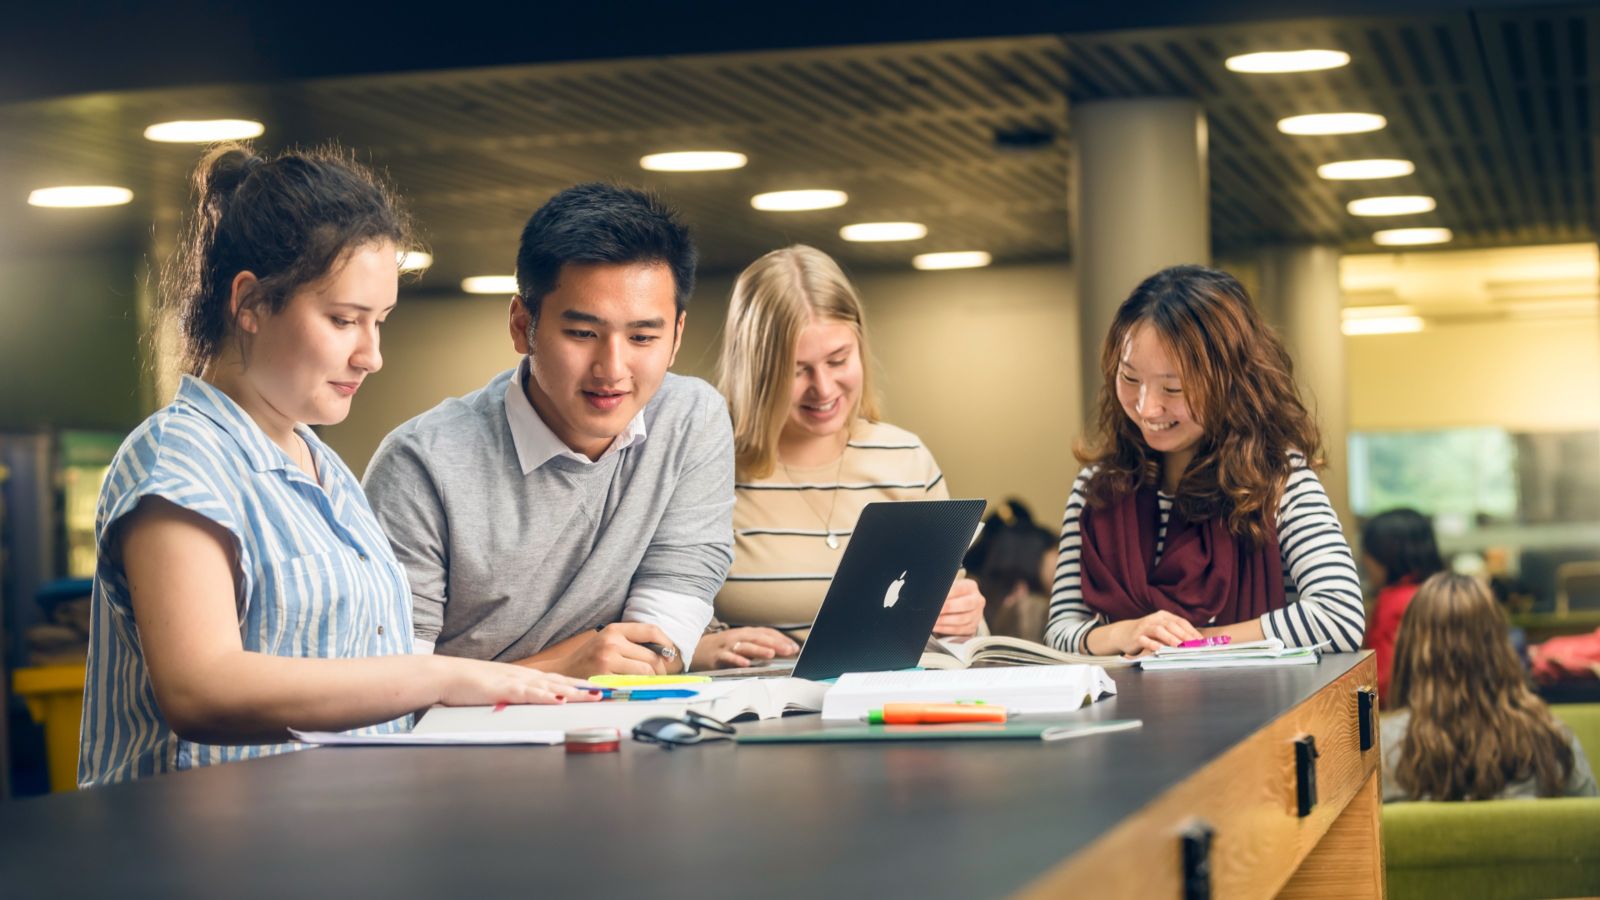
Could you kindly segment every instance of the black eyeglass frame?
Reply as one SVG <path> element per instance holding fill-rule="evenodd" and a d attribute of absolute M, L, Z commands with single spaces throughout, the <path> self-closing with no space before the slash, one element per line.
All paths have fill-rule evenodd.
<path fill-rule="evenodd" d="M 686 746 L 714 740 L 728 739 L 737 732 L 734 727 L 716 718 L 691 710 L 681 718 L 663 716 L 646 719 L 635 725 L 630 735 L 635 740 L 656 745 L 670 751 L 678 746 Z M 671 725 L 688 726 L 694 733 L 681 737 L 666 737 L 659 732 Z M 715 732 L 714 736 L 705 736 L 705 731 Z"/>

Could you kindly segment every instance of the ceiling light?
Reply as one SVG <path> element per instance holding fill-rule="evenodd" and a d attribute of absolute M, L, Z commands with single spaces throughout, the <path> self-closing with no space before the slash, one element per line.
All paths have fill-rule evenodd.
<path fill-rule="evenodd" d="M 848 241 L 859 242 L 881 242 L 914 240 L 926 237 L 927 227 L 921 223 L 911 222 L 870 222 L 847 225 L 840 229 L 840 237 Z"/>
<path fill-rule="evenodd" d="M 1447 243 L 1453 239 L 1453 234 L 1450 229 L 1439 227 L 1422 227 L 1381 230 L 1371 235 L 1374 243 L 1386 246 L 1408 246 Z"/>
<path fill-rule="evenodd" d="M 1415 167 L 1411 161 L 1396 159 L 1365 159 L 1334 162 L 1318 166 L 1317 173 L 1320 177 L 1330 180 L 1352 180 L 1379 179 L 1406 176 L 1414 173 Z"/>
<path fill-rule="evenodd" d="M 143 137 L 154 142 L 175 143 L 207 143 L 228 140 L 239 140 L 257 137 L 264 133 L 264 125 L 259 121 L 236 119 L 213 119 L 209 120 L 180 120 L 152 124 L 145 129 Z"/>
<path fill-rule="evenodd" d="M 1350 214 L 1360 216 L 1388 216 L 1414 214 L 1432 211 L 1436 208 L 1436 201 L 1431 196 L 1409 195 L 1405 196 L 1387 196 L 1363 198 L 1350 201 L 1347 205 L 1347 209 Z"/>
<path fill-rule="evenodd" d="M 1397 316 L 1393 317 L 1345 319 L 1342 323 L 1341 330 L 1344 335 L 1365 335 L 1413 333 L 1422 331 L 1424 326 L 1423 319 L 1416 316 Z"/>
<path fill-rule="evenodd" d="M 131 190 L 122 187 L 98 185 L 62 186 L 37 189 L 30 192 L 28 202 L 31 206 L 55 208 L 80 208 L 114 206 L 129 203 L 133 196 Z"/>
<path fill-rule="evenodd" d="M 400 251 L 396 253 L 399 270 L 404 272 L 425 270 L 430 267 L 433 261 L 432 255 L 423 251 Z"/>
<path fill-rule="evenodd" d="M 951 251 L 920 254 L 913 258 L 912 263 L 915 268 L 921 270 L 938 270 L 978 268 L 990 265 L 992 258 L 990 253 L 982 251 Z"/>
<path fill-rule="evenodd" d="M 742 152 L 702 150 L 700 151 L 681 151 L 650 154 L 640 158 L 639 165 L 644 169 L 653 171 L 680 172 L 715 171 L 743 168 L 747 162 L 747 157 Z"/>
<path fill-rule="evenodd" d="M 1350 63 L 1350 56 L 1343 51 L 1319 49 L 1310 50 L 1257 52 L 1234 56 L 1225 60 L 1225 66 L 1228 70 L 1241 73 L 1264 74 L 1316 71 L 1341 67 Z"/>
<path fill-rule="evenodd" d="M 1341 112 L 1293 116 L 1282 119 L 1277 123 L 1278 129 L 1285 134 L 1296 135 L 1328 135 L 1362 133 L 1379 130 L 1386 126 L 1386 119 L 1382 115 L 1357 112 Z"/>
<path fill-rule="evenodd" d="M 1348 307 L 1342 310 L 1342 318 L 1346 319 L 1410 317 L 1417 315 L 1415 307 L 1408 305 L 1384 305 L 1380 306 L 1364 306 Z"/>
<path fill-rule="evenodd" d="M 843 191 L 827 189 L 806 189 L 770 192 L 758 194 L 752 197 L 750 202 L 754 209 L 766 211 L 800 211 L 836 208 L 845 204 L 848 200 L 848 195 Z"/>
<path fill-rule="evenodd" d="M 474 276 L 463 279 L 461 283 L 461 288 L 464 292 L 474 294 L 488 294 L 511 295 L 517 293 L 518 288 L 515 276 Z"/>

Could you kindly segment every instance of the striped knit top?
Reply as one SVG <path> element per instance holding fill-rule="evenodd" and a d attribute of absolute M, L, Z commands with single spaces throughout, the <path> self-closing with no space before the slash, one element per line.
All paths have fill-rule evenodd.
<path fill-rule="evenodd" d="M 1353 652 L 1360 648 L 1366 620 L 1356 563 L 1327 496 L 1313 470 L 1306 466 L 1303 455 L 1290 454 L 1294 466 L 1284 488 L 1277 512 L 1277 528 L 1283 564 L 1286 606 L 1260 617 L 1264 635 L 1281 639 L 1288 646 L 1309 646 L 1328 641 L 1332 652 Z M 1094 469 L 1085 467 L 1076 478 L 1065 510 L 1045 642 L 1059 649 L 1086 654 L 1085 637 L 1094 626 L 1107 623 L 1107 618 L 1091 610 L 1082 599 L 1080 518 L 1086 501 L 1086 485 Z M 1159 521 L 1156 550 L 1159 559 L 1173 502 L 1171 495 L 1158 494 Z"/>
<path fill-rule="evenodd" d="M 207 383 L 185 375 L 173 402 L 137 426 L 116 453 L 100 494 L 96 520 L 97 566 L 94 580 L 79 763 L 79 785 L 102 784 L 299 749 L 302 744 L 208 745 L 181 739 L 166 722 L 157 703 L 132 604 L 125 568 L 116 553 L 117 524 L 146 497 L 159 497 L 222 526 L 232 537 L 237 554 L 236 596 L 216 599 L 235 606 L 243 650 L 286 657 L 359 657 L 410 653 L 413 649 L 411 602 L 406 579 L 353 474 L 308 427 L 296 428 L 311 450 L 320 483 L 306 475 L 229 396 Z M 409 716 L 360 730 L 368 734 L 406 729 L 411 723 Z"/>
<path fill-rule="evenodd" d="M 837 461 L 806 468 L 778 466 L 771 476 L 757 481 L 740 481 L 735 485 L 734 530 L 734 563 L 723 587 L 715 600 L 715 616 L 730 625 L 808 626 L 814 618 L 863 508 L 871 502 L 949 499 L 948 487 L 932 454 L 914 434 L 889 424 L 859 420 L 853 424 L 845 451 Z M 837 547 L 828 546 L 830 532 Z"/>

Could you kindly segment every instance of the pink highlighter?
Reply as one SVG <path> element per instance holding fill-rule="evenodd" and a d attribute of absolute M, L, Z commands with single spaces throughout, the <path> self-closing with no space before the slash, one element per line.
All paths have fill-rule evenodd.
<path fill-rule="evenodd" d="M 1221 646 L 1230 643 L 1231 639 L 1231 635 L 1217 635 L 1210 637 L 1202 638 L 1185 641 L 1176 646 L 1180 648 L 1197 648 L 1217 646 Z"/>

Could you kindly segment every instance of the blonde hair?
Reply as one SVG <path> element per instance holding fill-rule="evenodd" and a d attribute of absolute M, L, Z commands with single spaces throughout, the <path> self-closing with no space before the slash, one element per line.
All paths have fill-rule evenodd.
<path fill-rule="evenodd" d="M 738 275 L 729 304 L 718 371 L 718 388 L 729 404 L 734 433 L 737 478 L 758 479 L 769 476 L 776 466 L 778 441 L 791 407 L 796 347 L 801 333 L 815 316 L 847 324 L 856 336 L 862 367 L 862 382 L 858 402 L 850 417 L 878 421 L 879 412 L 871 375 L 864 311 L 858 295 L 836 262 L 824 252 L 802 244 L 766 253 Z"/>

